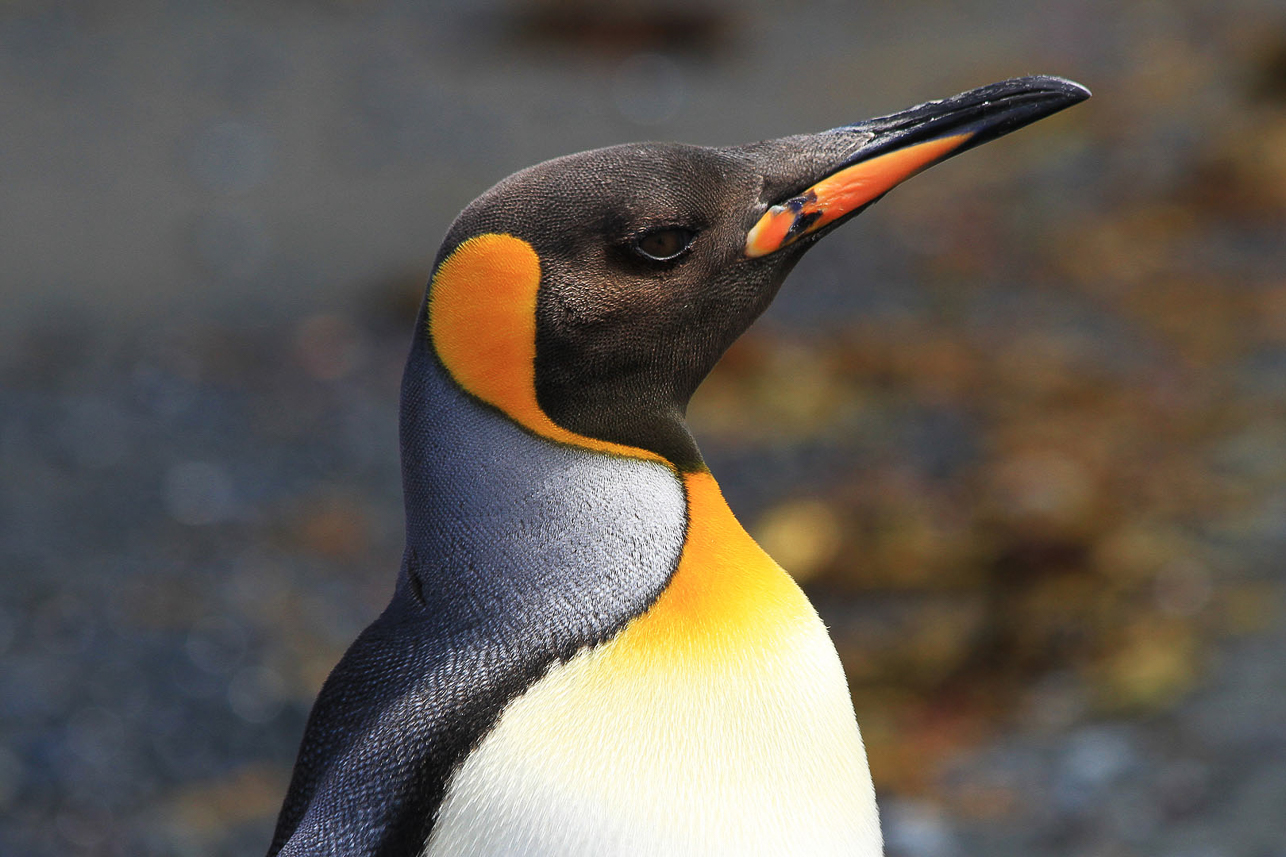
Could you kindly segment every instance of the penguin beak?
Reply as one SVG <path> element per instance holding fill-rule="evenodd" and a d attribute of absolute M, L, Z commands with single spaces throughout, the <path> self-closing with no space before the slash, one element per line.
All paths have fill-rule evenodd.
<path fill-rule="evenodd" d="M 768 209 L 746 234 L 745 256 L 753 258 L 771 254 L 861 211 L 901 182 L 947 158 L 1025 126 L 1090 97 L 1088 88 L 1058 77 L 1038 76 L 1018 78 L 975 89 L 948 99 L 929 102 L 898 113 L 812 135 L 789 138 L 769 144 L 770 150 L 811 145 L 821 152 L 838 155 L 832 166 L 822 166 L 823 178 Z"/>

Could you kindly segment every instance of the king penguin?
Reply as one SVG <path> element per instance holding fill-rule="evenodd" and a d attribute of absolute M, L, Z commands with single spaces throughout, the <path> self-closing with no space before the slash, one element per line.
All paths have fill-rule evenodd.
<path fill-rule="evenodd" d="M 882 843 L 872 781 L 841 662 L 823 624 L 798 585 L 750 537 L 732 514 L 684 422 L 687 401 L 724 351 L 761 314 L 806 249 L 901 181 L 937 162 L 1086 99 L 1089 91 L 1061 78 L 1027 76 L 833 130 L 726 148 L 652 143 L 623 145 L 557 158 L 514 174 L 469 204 L 450 228 L 434 265 L 403 379 L 400 426 L 407 537 L 391 604 L 356 640 L 324 684 L 310 717 L 268 855 L 543 857 L 658 855 L 880 855 Z"/>

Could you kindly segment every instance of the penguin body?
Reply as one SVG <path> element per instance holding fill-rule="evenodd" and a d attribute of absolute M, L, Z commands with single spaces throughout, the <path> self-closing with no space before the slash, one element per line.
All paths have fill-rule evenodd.
<path fill-rule="evenodd" d="M 401 426 L 408 543 L 392 603 L 348 650 L 314 705 L 269 855 L 878 855 L 882 850 L 873 789 L 843 670 L 818 615 L 789 576 L 755 544 L 730 511 L 682 419 L 688 399 L 718 358 L 766 307 L 789 270 L 811 244 L 915 171 L 1088 96 L 1081 87 L 1053 78 L 1027 78 L 829 132 L 725 149 L 641 143 L 567 156 L 514 174 L 470 205 L 451 228 L 436 261 L 404 376 Z"/>
<path fill-rule="evenodd" d="M 689 532 L 676 573 L 651 607 L 610 640 L 554 666 L 509 707 L 452 778 L 426 854 L 594 855 L 598 854 L 813 855 L 877 854 L 880 838 L 870 777 L 841 665 L 824 627 L 800 589 L 740 528 L 708 473 L 687 478 Z"/>

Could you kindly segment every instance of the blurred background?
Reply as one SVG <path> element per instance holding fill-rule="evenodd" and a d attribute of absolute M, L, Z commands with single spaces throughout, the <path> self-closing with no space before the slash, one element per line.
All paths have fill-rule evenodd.
<path fill-rule="evenodd" d="M 1286 856 L 1286 17 L 1281 0 L 853 3 L 708 0 L 288 0 L 229 3 L 6 0 L 0 11 L 0 855 L 237 855 L 265 849 L 309 706 L 327 671 L 390 595 L 403 539 L 396 428 L 398 383 L 415 310 L 442 233 L 463 204 L 511 171 L 557 154 L 642 138 L 722 145 L 831 127 L 1023 73 L 1062 73 L 1092 87 L 1094 100 L 919 176 L 809 254 L 766 317 L 728 355 L 692 404 L 692 425 L 737 514 L 814 596 L 844 657 L 879 790 L 890 857 L 989 855 Z"/>

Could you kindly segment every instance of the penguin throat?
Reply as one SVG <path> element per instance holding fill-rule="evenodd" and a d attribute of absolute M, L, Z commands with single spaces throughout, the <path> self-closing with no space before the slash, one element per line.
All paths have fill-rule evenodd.
<path fill-rule="evenodd" d="M 629 447 L 645 449 L 657 454 L 683 473 L 701 472 L 707 469 L 695 441 L 688 428 L 681 406 L 650 402 L 636 398 L 631 385 L 615 386 L 571 383 L 559 385 L 547 380 L 539 387 L 539 399 L 546 412 L 561 425 L 579 433 Z"/>

